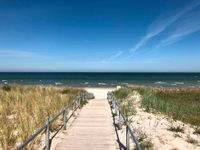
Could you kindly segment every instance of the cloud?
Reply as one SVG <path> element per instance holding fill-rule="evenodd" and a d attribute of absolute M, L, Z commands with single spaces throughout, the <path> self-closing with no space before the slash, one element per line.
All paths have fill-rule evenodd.
<path fill-rule="evenodd" d="M 165 30 L 172 24 L 175 22 L 185 14 L 191 10 L 199 6 L 200 5 L 200 1 L 198 0 L 193 0 L 190 4 L 180 10 L 174 15 L 174 14 L 167 17 L 165 16 L 162 17 L 162 19 L 158 19 L 155 21 L 150 25 L 146 34 L 131 50 L 130 48 L 130 52 L 132 52 L 136 51 L 141 47 L 147 43 L 150 39 L 156 36 Z M 166 19 L 163 19 L 164 18 Z"/>
<path fill-rule="evenodd" d="M 196 13 L 191 13 L 181 20 L 179 22 L 173 30 L 168 37 L 161 41 L 157 46 L 157 48 L 162 46 L 166 46 L 174 43 L 182 39 L 186 36 L 196 32 L 200 31 L 200 12 L 198 11 L 194 12 Z"/>
<path fill-rule="evenodd" d="M 42 60 L 53 60 L 57 58 L 53 57 L 39 53 L 27 51 L 17 50 L 0 50 L 0 58 L 2 57 L 9 58 L 7 57 L 18 58 L 18 59 L 23 58 L 33 59 Z"/>
<path fill-rule="evenodd" d="M 111 56 L 110 57 L 108 60 L 110 60 L 110 61 L 115 59 L 122 55 L 123 53 L 123 51 L 119 51 L 117 52 Z"/>
<path fill-rule="evenodd" d="M 0 50 L 0 55 L 1 57 L 5 56 L 8 57 L 6 56 L 11 57 L 11 56 L 18 57 L 30 57 L 37 56 L 37 54 L 32 52 L 23 51 L 13 50 Z"/>

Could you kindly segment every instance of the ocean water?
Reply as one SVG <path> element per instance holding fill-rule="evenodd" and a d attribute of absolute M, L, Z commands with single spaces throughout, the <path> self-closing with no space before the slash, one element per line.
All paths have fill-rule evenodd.
<path fill-rule="evenodd" d="M 86 87 L 114 87 L 118 85 L 128 85 L 132 84 L 139 85 L 162 86 L 167 87 L 200 87 L 200 73 L 0 73 L 0 84 L 9 84 L 13 83 L 24 84 L 49 85 L 63 86 Z"/>

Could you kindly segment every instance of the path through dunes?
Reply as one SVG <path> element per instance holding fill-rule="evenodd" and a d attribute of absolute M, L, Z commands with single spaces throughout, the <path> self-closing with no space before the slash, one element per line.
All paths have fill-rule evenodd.
<path fill-rule="evenodd" d="M 82 108 L 82 109 L 70 128 L 65 132 L 65 135 L 61 141 L 56 145 L 55 150 L 65 150 L 63 149 L 74 150 L 114 150 L 118 149 L 117 139 L 114 126 L 113 124 L 113 120 L 111 112 L 110 107 L 106 98 L 107 94 L 107 92 L 111 90 L 112 89 L 100 89 L 88 88 L 87 91 L 94 93 L 95 97 L 95 99 L 94 100 L 90 100 L 88 104 Z"/>

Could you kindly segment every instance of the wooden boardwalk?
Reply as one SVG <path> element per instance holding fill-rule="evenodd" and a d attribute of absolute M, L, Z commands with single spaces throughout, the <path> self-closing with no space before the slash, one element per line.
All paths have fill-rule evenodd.
<path fill-rule="evenodd" d="M 118 149 L 117 139 L 114 126 L 113 124 L 113 120 L 110 108 L 108 102 L 106 98 L 105 99 L 107 91 L 103 99 L 103 97 L 99 97 L 97 96 L 95 100 L 90 100 L 88 104 L 82 108 L 76 120 L 74 121 L 72 125 L 65 134 L 65 135 L 61 142 L 57 144 L 55 150 L 65 150 L 63 149 L 72 150 L 114 150 Z"/>

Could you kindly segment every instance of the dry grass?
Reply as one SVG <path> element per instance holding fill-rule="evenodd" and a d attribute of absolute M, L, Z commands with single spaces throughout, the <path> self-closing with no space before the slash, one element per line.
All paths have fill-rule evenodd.
<path fill-rule="evenodd" d="M 75 89 L 67 88 L 63 89 L 54 87 L 36 86 L 20 85 L 11 85 L 9 86 L 5 86 L 1 87 L 0 92 L 0 144 L 2 149 L 12 149 L 16 148 L 16 145 L 26 140 L 33 132 L 44 124 L 47 119 L 52 117 L 59 112 L 72 101 L 76 98 L 76 96 L 82 91 Z"/>

